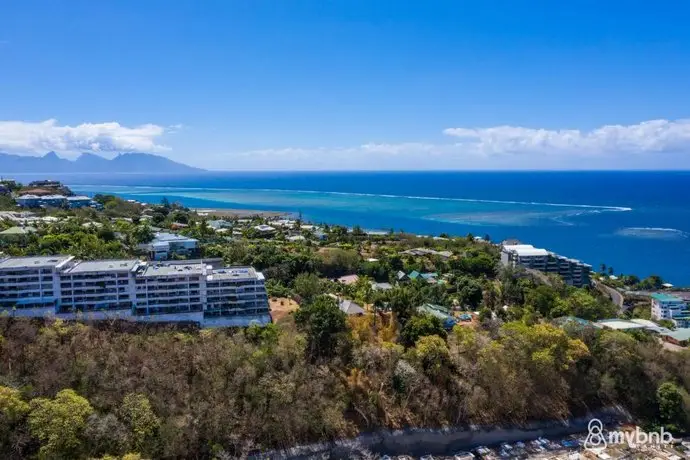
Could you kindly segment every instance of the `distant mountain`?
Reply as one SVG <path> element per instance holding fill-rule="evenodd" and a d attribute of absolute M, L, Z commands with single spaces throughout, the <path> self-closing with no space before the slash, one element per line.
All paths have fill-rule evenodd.
<path fill-rule="evenodd" d="M 62 159 L 54 152 L 50 152 L 42 156 L 28 156 L 0 153 L 0 174 L 21 173 L 140 173 L 174 174 L 195 173 L 206 171 L 179 163 L 157 155 L 142 153 L 122 153 L 110 160 L 91 153 L 83 153 L 75 160 Z"/>

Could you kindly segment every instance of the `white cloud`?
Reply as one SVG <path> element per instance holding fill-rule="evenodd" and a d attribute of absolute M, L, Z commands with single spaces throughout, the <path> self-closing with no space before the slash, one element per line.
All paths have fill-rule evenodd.
<path fill-rule="evenodd" d="M 44 153 L 50 151 L 61 153 L 92 152 L 162 152 L 170 149 L 156 141 L 170 129 L 152 124 L 146 124 L 130 128 L 123 126 L 116 122 L 98 123 L 85 123 L 75 126 L 60 126 L 54 118 L 42 122 L 0 121 L 0 151 L 11 153 Z"/>
<path fill-rule="evenodd" d="M 571 130 L 552 130 L 507 126 L 500 126 L 488 128 L 450 128 L 443 130 L 445 134 L 459 138 L 457 147 L 485 155 L 504 154 L 527 154 L 531 153 L 589 155 L 612 154 L 639 154 L 661 152 L 676 152 L 690 149 L 690 119 L 678 120 L 652 120 L 633 125 L 608 125 L 589 131 Z"/>
<path fill-rule="evenodd" d="M 320 147 L 307 148 L 292 147 L 256 150 L 220 155 L 209 159 L 208 167 L 223 167 L 228 156 L 234 157 L 233 166 L 242 169 L 314 169 L 318 170 L 363 169 L 373 170 L 386 169 L 587 169 L 653 168 L 673 169 L 690 167 L 690 130 L 690 119 L 674 120 L 651 120 L 632 125 L 607 125 L 588 131 L 574 129 L 554 130 L 507 126 L 483 128 L 448 128 L 442 132 L 451 137 L 445 142 L 367 143 L 352 146 Z"/>

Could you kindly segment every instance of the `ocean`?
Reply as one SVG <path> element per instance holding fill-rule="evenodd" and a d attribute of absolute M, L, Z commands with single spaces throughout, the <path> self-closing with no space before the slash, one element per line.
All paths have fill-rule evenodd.
<path fill-rule="evenodd" d="M 655 274 L 676 285 L 690 285 L 690 172 L 635 172 L 269 172 L 223 172 L 192 176 L 130 175 L 73 175 L 60 177 L 77 192 L 86 194 L 109 193 L 146 202 L 158 202 L 164 197 L 191 207 L 273 210 L 301 213 L 305 220 L 384 230 L 391 229 L 426 235 L 440 234 L 490 236 L 493 241 L 514 238 L 590 264 L 597 270 L 603 262 L 617 273 L 632 274 L 642 277 Z"/>

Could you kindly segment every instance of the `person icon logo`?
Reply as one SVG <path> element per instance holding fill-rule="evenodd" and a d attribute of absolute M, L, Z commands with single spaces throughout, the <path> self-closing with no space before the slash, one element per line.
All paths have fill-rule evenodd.
<path fill-rule="evenodd" d="M 588 435 L 584 443 L 583 447 L 588 450 L 598 449 L 602 449 L 607 447 L 607 443 L 603 433 L 603 426 L 602 422 L 598 419 L 595 418 L 590 420 L 588 424 Z"/>

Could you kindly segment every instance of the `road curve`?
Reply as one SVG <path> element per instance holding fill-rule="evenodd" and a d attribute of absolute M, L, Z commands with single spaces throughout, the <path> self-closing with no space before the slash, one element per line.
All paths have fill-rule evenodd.
<path fill-rule="evenodd" d="M 608 295 L 612 301 L 618 308 L 620 313 L 625 312 L 624 299 L 623 295 L 616 289 L 595 280 L 593 280 L 593 283 L 597 289 L 604 293 Z"/>

